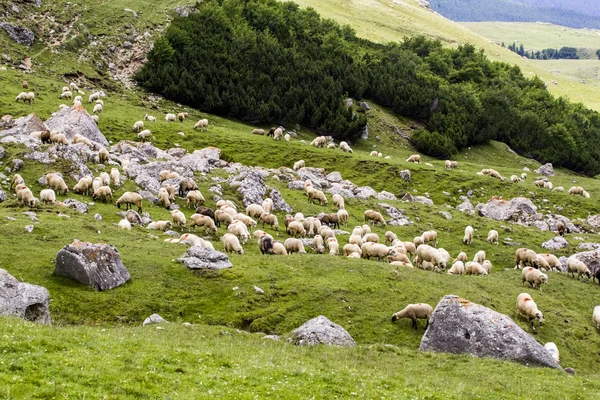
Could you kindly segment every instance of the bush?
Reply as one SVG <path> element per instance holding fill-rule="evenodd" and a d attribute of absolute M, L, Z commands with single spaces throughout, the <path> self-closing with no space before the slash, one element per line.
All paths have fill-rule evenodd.
<path fill-rule="evenodd" d="M 424 130 L 418 130 L 413 133 L 412 140 L 415 147 L 421 152 L 428 155 L 439 158 L 444 158 L 448 159 L 457 153 L 457 149 L 454 143 L 451 139 L 436 132 L 431 132 Z"/>

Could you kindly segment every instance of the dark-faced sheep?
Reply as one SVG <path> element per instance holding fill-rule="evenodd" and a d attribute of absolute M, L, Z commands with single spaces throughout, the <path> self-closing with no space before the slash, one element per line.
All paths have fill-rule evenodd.
<path fill-rule="evenodd" d="M 420 319 L 426 319 L 427 323 L 426 322 L 425 330 L 427 330 L 429 323 L 430 318 L 433 312 L 433 309 L 430 305 L 422 303 L 416 304 L 410 304 L 400 311 L 392 315 L 392 322 L 405 318 L 410 318 L 412 321 L 412 327 L 416 330 L 418 329 L 417 320 Z"/>

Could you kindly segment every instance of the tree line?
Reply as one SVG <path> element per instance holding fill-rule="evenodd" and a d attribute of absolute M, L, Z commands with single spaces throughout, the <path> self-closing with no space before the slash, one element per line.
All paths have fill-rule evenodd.
<path fill-rule="evenodd" d="M 392 109 L 395 113 L 423 121 L 428 129 L 413 133 L 412 140 L 419 151 L 438 157 L 450 157 L 463 147 L 499 140 L 508 144 L 520 154 L 591 175 L 600 174 L 600 120 L 598 113 L 550 94 L 541 80 L 525 78 L 518 67 L 489 60 L 482 51 L 468 45 L 445 49 L 441 42 L 420 37 L 408 38 L 400 43 L 378 44 L 357 37 L 351 28 L 320 17 L 313 8 L 303 9 L 291 2 L 282 3 L 274 0 L 207 0 L 196 5 L 198 12 L 185 17 L 176 17 L 148 54 L 148 60 L 135 76 L 140 85 L 173 100 L 209 112 L 236 117 L 255 123 L 299 124 L 341 140 L 357 140 L 366 125 L 366 116 L 346 107 L 345 98 L 368 99 Z"/>
<path fill-rule="evenodd" d="M 507 48 L 521 56 L 523 56 L 529 59 L 547 60 L 558 59 L 579 59 L 576 48 L 563 46 L 563 47 L 559 49 L 547 48 L 540 51 L 530 51 L 526 51 L 523 44 L 517 45 L 515 41 L 511 44 L 509 44 Z M 596 53 L 598 55 L 600 52 L 600 48 Z M 504 42 L 501 46 L 505 47 Z"/>

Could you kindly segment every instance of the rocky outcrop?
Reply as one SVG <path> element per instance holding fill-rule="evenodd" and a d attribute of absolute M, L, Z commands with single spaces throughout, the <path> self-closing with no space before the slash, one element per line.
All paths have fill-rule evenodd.
<path fill-rule="evenodd" d="M 16 119 L 12 119 L 4 125 L 5 129 L 0 131 L 0 138 L 3 138 L 7 136 L 27 136 L 32 132 L 45 130 L 46 126 L 42 120 L 34 113 L 27 116 Z M 37 144 L 41 144 L 38 139 L 27 137 L 29 139 Z"/>
<path fill-rule="evenodd" d="M 47 127 L 51 130 L 56 130 L 64 134 L 71 141 L 75 134 L 79 134 L 107 148 L 109 143 L 83 106 L 74 106 L 62 109 L 55 113 L 46 122 Z"/>
<path fill-rule="evenodd" d="M 528 199 L 523 197 L 514 198 L 508 201 L 493 197 L 479 211 L 480 215 L 496 220 L 505 220 L 517 222 L 521 219 L 530 215 L 535 215 L 537 211 L 537 207 Z"/>
<path fill-rule="evenodd" d="M 410 170 L 403 170 L 399 172 L 400 177 L 406 182 L 410 182 L 411 178 L 411 174 Z"/>
<path fill-rule="evenodd" d="M 11 275 L 5 269 L 0 269 L 0 315 L 15 316 L 31 321 L 43 324 L 51 324 L 51 319 L 49 309 L 49 304 L 50 296 L 48 290 L 43 287 L 19 281 Z"/>
<path fill-rule="evenodd" d="M 568 242 L 561 236 L 556 236 L 541 244 L 542 247 L 548 249 L 552 250 L 556 250 L 567 247 L 569 246 Z"/>
<path fill-rule="evenodd" d="M 220 149 L 213 147 L 203 149 L 199 150 L 195 150 L 193 153 L 185 155 L 179 160 L 179 164 L 184 167 L 189 169 L 195 172 L 203 172 L 205 173 L 210 172 L 211 166 L 211 162 L 219 161 L 220 155 Z"/>
<path fill-rule="evenodd" d="M 0 23 L 0 28 L 4 29 L 8 34 L 11 39 L 20 44 L 28 46 L 31 46 L 34 42 L 35 37 L 33 31 L 23 26 L 16 25 L 6 22 Z"/>
<path fill-rule="evenodd" d="M 342 181 L 342 177 L 340 173 L 335 171 L 326 175 L 326 179 L 330 182 L 334 183 L 338 183 Z"/>
<path fill-rule="evenodd" d="M 356 198 L 365 200 L 371 198 L 369 197 L 374 197 L 378 194 L 375 190 L 368 186 L 364 186 L 362 187 L 358 187 L 354 189 L 354 197 Z"/>
<path fill-rule="evenodd" d="M 230 187 L 235 188 L 242 194 L 242 200 L 245 206 L 252 204 L 262 204 L 263 198 L 266 195 L 267 187 L 264 182 L 264 177 L 260 172 L 253 168 L 248 167 L 244 167 L 238 175 L 232 175 L 229 177 Z"/>
<path fill-rule="evenodd" d="M 310 180 L 315 188 L 323 190 L 329 188 L 331 185 L 324 173 L 324 169 L 320 168 L 305 167 L 300 169 L 296 172 L 302 181 Z"/>
<path fill-rule="evenodd" d="M 289 342 L 296 345 L 304 345 L 311 346 L 320 344 L 347 347 L 356 346 L 355 341 L 345 329 L 339 325 L 334 323 L 324 316 L 321 315 L 308 321 L 292 332 Z"/>
<path fill-rule="evenodd" d="M 424 196 L 414 196 L 409 193 L 407 193 L 402 196 L 400 200 L 402 201 L 411 202 L 418 202 L 423 204 L 432 205 L 434 204 L 432 200 Z"/>
<path fill-rule="evenodd" d="M 519 362 L 528 366 L 560 368 L 547 350 L 521 328 L 510 318 L 486 307 L 473 303 L 454 295 L 446 295 L 437 305 L 430 319 L 429 326 L 421 341 L 420 350 L 458 354 L 470 354 L 477 357 L 489 357 L 503 360 Z"/>
<path fill-rule="evenodd" d="M 88 211 L 88 205 L 77 200 L 75 199 L 69 198 L 65 200 L 62 203 L 68 207 L 73 209 L 80 213 L 87 213 Z"/>
<path fill-rule="evenodd" d="M 90 286 L 98 290 L 105 290 L 117 287 L 125 283 L 131 279 L 129 272 L 123 264 L 118 250 L 114 246 L 106 244 L 94 244 L 87 242 L 81 242 L 76 239 L 72 243 L 66 246 L 57 253 L 54 275 L 64 276 L 75 280 L 85 285 Z"/>
<path fill-rule="evenodd" d="M 183 257 L 179 258 L 178 261 L 191 269 L 199 269 L 218 270 L 233 267 L 226 254 L 209 248 L 202 248 L 198 246 L 193 246 L 188 249 Z"/>
<path fill-rule="evenodd" d="M 288 204 L 286 203 L 278 189 L 274 188 L 272 188 L 271 187 L 269 196 L 273 201 L 273 206 L 274 210 L 276 210 L 286 212 L 292 212 L 292 207 Z"/>
<path fill-rule="evenodd" d="M 582 252 L 574 254 L 570 257 L 574 257 L 583 262 L 590 270 L 593 276 L 597 270 L 600 269 L 600 247 L 592 251 Z M 563 273 L 566 269 L 567 257 L 560 257 L 559 261 L 560 261 L 563 267 Z"/>
<path fill-rule="evenodd" d="M 378 203 L 392 219 L 387 221 L 387 224 L 394 226 L 403 226 L 410 225 L 413 223 L 405 215 L 405 211 L 392 206 L 386 203 Z"/>
<path fill-rule="evenodd" d="M 541 175 L 548 176 L 554 176 L 554 172 L 552 163 L 548 163 L 541 166 L 537 169 L 538 170 L 533 171 Z"/>

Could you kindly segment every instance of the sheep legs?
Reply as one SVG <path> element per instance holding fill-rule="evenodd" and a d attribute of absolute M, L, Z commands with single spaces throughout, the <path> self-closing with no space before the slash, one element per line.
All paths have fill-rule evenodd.
<path fill-rule="evenodd" d="M 415 317 L 411 318 L 412 320 L 412 327 L 416 330 L 418 330 L 417 319 Z"/>

